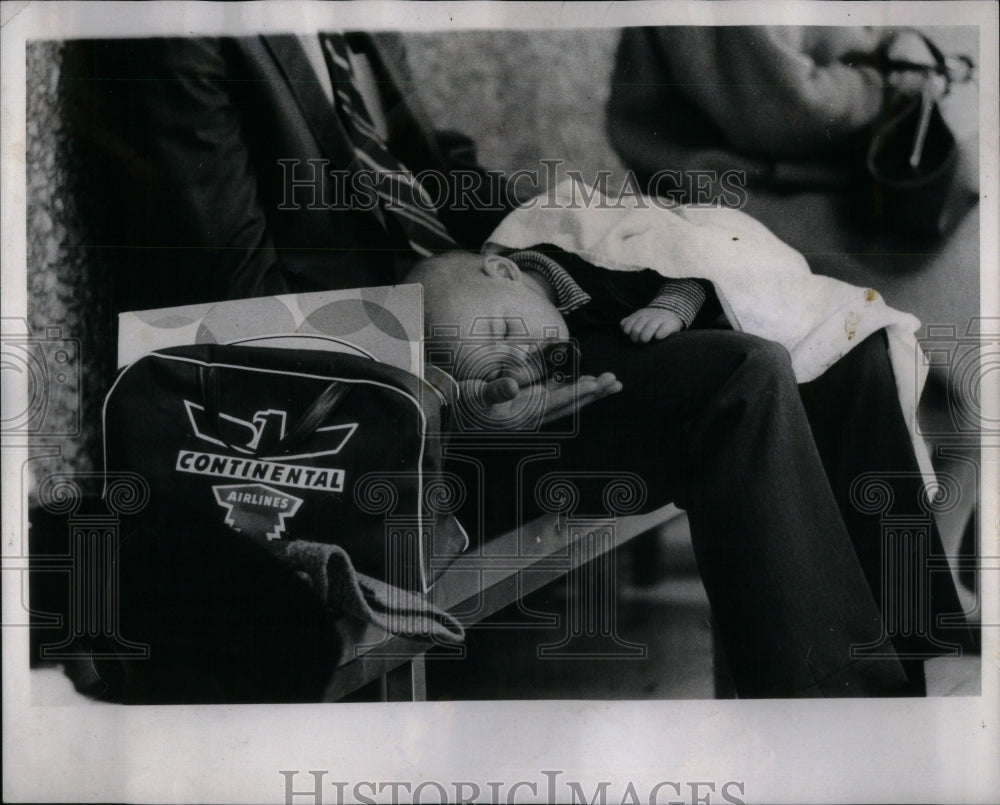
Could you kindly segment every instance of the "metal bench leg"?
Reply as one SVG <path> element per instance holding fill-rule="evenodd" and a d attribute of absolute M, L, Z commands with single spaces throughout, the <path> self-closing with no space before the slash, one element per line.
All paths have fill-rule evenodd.
<path fill-rule="evenodd" d="M 425 658 L 424 654 L 419 654 L 409 661 L 391 670 L 382 677 L 382 700 L 388 702 L 411 701 L 426 701 L 426 673 Z"/>

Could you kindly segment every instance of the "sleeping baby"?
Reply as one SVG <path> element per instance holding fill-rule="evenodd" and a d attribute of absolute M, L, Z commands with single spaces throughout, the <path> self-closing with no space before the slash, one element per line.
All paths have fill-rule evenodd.
<path fill-rule="evenodd" d="M 575 256 L 549 246 L 533 250 L 518 250 L 506 254 L 492 253 L 448 252 L 428 258 L 416 265 L 405 280 L 425 286 L 425 314 L 429 326 L 436 328 L 445 323 L 461 326 L 463 336 L 565 338 L 568 332 L 564 316 L 595 323 L 615 320 L 624 334 L 637 344 L 663 338 L 692 324 L 706 298 L 705 284 L 694 279 L 666 279 L 652 272 L 631 273 L 610 272 L 590 266 Z"/>
<path fill-rule="evenodd" d="M 426 334 L 431 338 L 429 362 L 434 363 L 433 341 L 440 336 L 490 344 L 497 359 L 482 361 L 483 349 L 472 349 L 467 363 L 450 357 L 447 369 L 467 389 L 470 383 L 502 390 L 497 399 L 506 400 L 540 377 L 519 378 L 514 367 L 533 344 L 538 349 L 599 330 L 601 338 L 631 340 L 639 351 L 686 328 L 714 327 L 719 319 L 728 327 L 778 343 L 788 350 L 796 379 L 801 385 L 817 378 L 871 334 L 885 329 L 902 410 L 908 423 L 915 421 L 916 403 L 926 370 L 920 370 L 917 318 L 889 307 L 876 291 L 811 273 L 805 258 L 748 215 L 734 209 L 666 208 L 640 200 L 627 206 L 605 203 L 580 208 L 568 183 L 557 187 L 544 206 L 525 206 L 510 213 L 491 236 L 482 253 L 450 252 L 425 259 L 412 270 L 406 281 L 424 284 Z M 581 378 L 587 385 L 566 393 L 566 411 L 622 388 L 612 374 Z M 922 470 L 929 474 L 930 466 L 923 440 L 910 430 Z"/>
<path fill-rule="evenodd" d="M 705 302 L 707 283 L 691 279 L 666 279 L 651 271 L 620 273 L 597 268 L 568 253 L 544 246 L 536 250 L 481 254 L 456 251 L 432 256 L 415 265 L 405 281 L 424 285 L 425 326 L 430 338 L 445 334 L 450 338 L 471 339 L 477 348 L 487 343 L 494 344 L 490 369 L 484 370 L 481 348 L 475 351 L 476 359 L 465 362 L 450 359 L 449 371 L 459 380 L 475 378 L 489 381 L 507 369 L 515 377 L 527 344 L 541 348 L 565 341 L 582 327 L 613 326 L 639 346 L 662 339 L 692 324 Z M 433 342 L 428 354 L 433 363 Z"/>

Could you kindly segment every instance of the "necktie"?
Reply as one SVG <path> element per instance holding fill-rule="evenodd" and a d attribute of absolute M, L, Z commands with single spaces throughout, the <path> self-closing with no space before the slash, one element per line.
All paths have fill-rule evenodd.
<path fill-rule="evenodd" d="M 358 166 L 373 173 L 376 177 L 375 188 L 381 202 L 381 209 L 400 225 L 409 244 L 418 253 L 425 256 L 442 251 L 460 248 L 448 233 L 434 211 L 430 198 L 413 176 L 390 152 L 384 139 L 375 128 L 356 85 L 346 40 L 338 34 L 321 34 L 321 40 L 332 80 L 337 108 L 351 141 Z"/>

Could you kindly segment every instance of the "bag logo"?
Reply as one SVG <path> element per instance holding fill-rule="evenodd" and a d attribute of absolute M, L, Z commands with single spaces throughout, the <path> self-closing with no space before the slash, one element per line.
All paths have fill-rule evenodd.
<path fill-rule="evenodd" d="M 269 540 L 280 539 L 285 529 L 285 519 L 293 517 L 303 502 L 300 498 L 285 493 L 263 484 L 249 484 L 247 485 L 222 485 L 212 487 L 214 495 L 219 505 L 228 510 L 224 522 L 239 532 L 254 535 L 263 535 Z"/>
<path fill-rule="evenodd" d="M 338 454 L 358 428 L 358 422 L 317 428 L 309 435 L 309 452 L 292 452 L 275 454 L 285 436 L 286 411 L 270 409 L 257 411 L 249 421 L 221 412 L 215 420 L 217 436 L 213 435 L 208 415 L 202 405 L 186 400 L 184 404 L 195 438 L 243 454 L 236 456 L 190 450 L 179 450 L 175 470 L 183 472 L 228 478 L 267 482 L 276 485 L 296 488 L 343 492 L 345 470 L 334 468 L 316 468 L 287 462 Z"/>
<path fill-rule="evenodd" d="M 287 411 L 273 409 L 257 410 L 249 421 L 223 412 L 212 418 L 202 405 L 184 399 L 184 406 L 194 437 L 202 441 L 225 449 L 231 454 L 184 449 L 177 453 L 175 471 L 250 482 L 212 487 L 216 502 L 227 511 L 225 523 L 237 531 L 255 536 L 266 536 L 268 540 L 280 539 L 285 530 L 287 518 L 293 517 L 303 503 L 302 499 L 273 487 L 277 486 L 333 492 L 344 491 L 345 472 L 342 468 L 315 467 L 291 462 L 338 454 L 358 429 L 358 422 L 316 428 L 310 434 L 306 444 L 308 450 L 299 452 L 285 447 Z"/>
<path fill-rule="evenodd" d="M 204 441 L 265 460 L 274 456 L 273 452 L 285 437 L 286 411 L 271 409 L 257 411 L 250 422 L 225 413 L 219 413 L 216 421 L 219 438 L 209 435 L 212 429 L 209 423 L 209 417 L 202 405 L 185 400 L 184 405 L 195 436 Z M 308 452 L 280 455 L 281 460 L 290 460 L 319 457 L 339 453 L 357 429 L 358 422 L 315 428 L 310 439 L 312 450 Z"/>

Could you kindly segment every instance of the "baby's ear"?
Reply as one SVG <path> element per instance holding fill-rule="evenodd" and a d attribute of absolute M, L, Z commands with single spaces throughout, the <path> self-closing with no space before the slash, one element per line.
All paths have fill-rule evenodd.
<path fill-rule="evenodd" d="M 519 281 L 521 277 L 521 272 L 518 266 L 510 259 L 496 254 L 486 254 L 483 259 L 482 270 L 487 276 L 515 281 Z"/>

